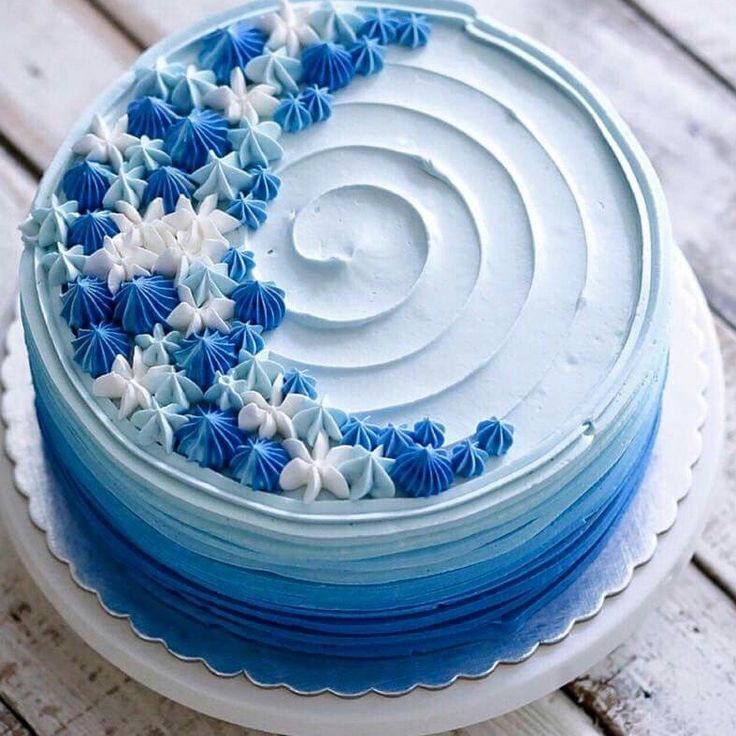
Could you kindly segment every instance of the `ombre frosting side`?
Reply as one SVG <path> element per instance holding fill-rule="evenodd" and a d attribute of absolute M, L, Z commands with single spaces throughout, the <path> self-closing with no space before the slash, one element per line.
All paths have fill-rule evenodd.
<path fill-rule="evenodd" d="M 285 683 L 303 692 L 391 692 L 477 670 L 488 642 L 513 635 L 528 617 L 570 585 L 606 542 L 639 487 L 656 435 L 668 353 L 670 231 L 657 178 L 630 132 L 581 75 L 537 44 L 476 18 L 471 7 L 449 1 L 409 3 L 403 16 L 339 3 L 318 9 L 318 30 L 305 31 L 300 22 L 310 4 L 293 3 L 293 14 L 265 21 L 277 4 L 260 0 L 162 42 L 97 103 L 113 119 L 126 113 L 135 84 L 153 99 L 133 109 L 133 130 L 160 137 L 135 146 L 149 185 L 141 197 L 148 207 L 154 185 L 162 217 L 186 226 L 190 242 L 217 258 L 183 276 L 181 260 L 163 277 L 131 251 L 111 250 L 112 225 L 81 228 L 52 196 L 60 181 L 82 212 L 100 209 L 110 183 L 96 162 L 70 169 L 65 145 L 44 178 L 37 200 L 40 222 L 29 222 L 21 270 L 22 312 L 41 425 L 51 467 L 92 535 L 137 576 L 146 593 L 249 644 L 232 664 L 265 685 Z M 269 124 L 249 122 L 246 102 L 223 91 L 231 58 L 258 76 L 287 85 L 286 71 L 317 85 L 282 109 L 284 133 L 276 144 Z M 74 274 L 82 254 L 117 260 L 112 279 L 76 275 L 63 287 L 46 270 L 50 235 L 67 238 L 54 273 Z M 115 380 L 137 405 L 128 421 L 112 400 L 93 395 L 93 378 L 112 370 L 115 351 L 125 353 Z M 316 503 L 304 504 L 302 492 L 279 492 L 277 480 L 289 467 L 315 489 Z M 175 252 L 162 233 L 142 222 L 128 239 L 151 238 L 163 263 Z M 233 179 L 232 163 L 258 152 L 264 160 Z M 212 61 L 206 78 L 194 67 L 174 86 L 169 70 L 198 64 Z M 188 102 L 209 95 L 223 109 L 192 112 Z M 243 114 L 243 136 L 226 134 L 233 109 Z M 392 43 L 386 52 L 370 53 L 360 37 Z M 299 70 L 292 62 L 305 38 L 313 48 Z M 329 436 L 324 455 L 298 447 Z M 290 55 L 269 45 L 281 33 Z M 70 140 L 79 139 L 91 122 L 83 119 Z M 133 340 L 114 320 L 141 334 Z M 186 211 L 178 195 L 193 199 Z"/>

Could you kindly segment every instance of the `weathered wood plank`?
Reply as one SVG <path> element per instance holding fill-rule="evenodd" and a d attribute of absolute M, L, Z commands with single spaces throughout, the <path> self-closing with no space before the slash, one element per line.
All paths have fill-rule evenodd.
<path fill-rule="evenodd" d="M 49 160 L 69 127 L 93 98 L 131 62 L 138 51 L 83 0 L 65 0 L 64 4 L 49 0 L 6 0 L 3 4 L 3 20 L 0 24 L 0 47 L 3 51 L 3 73 L 0 77 L 0 130 L 38 166 L 43 167 Z"/>
<path fill-rule="evenodd" d="M 35 736 L 34 732 L 28 729 L 14 714 L 7 705 L 0 700 L 0 736 Z"/>
<path fill-rule="evenodd" d="M 732 84 L 736 87 L 736 45 L 733 40 L 736 36 L 736 4 L 728 0 L 700 0 L 696 2 L 689 0 L 635 0 L 636 4 L 652 17 L 664 28 Z"/>
<path fill-rule="evenodd" d="M 718 319 L 716 325 L 725 367 L 726 394 L 725 398 L 726 420 L 726 435 L 719 482 L 718 511 L 711 516 L 697 550 L 697 558 L 700 565 L 726 589 L 736 596 L 736 536 L 733 531 L 736 527 L 736 333 Z"/>
<path fill-rule="evenodd" d="M 599 715 L 602 724 L 609 733 L 631 736 L 642 734 L 728 734 L 736 721 L 736 605 L 691 564 L 671 592 L 645 624 L 626 644 L 615 651 L 589 673 L 568 685 L 569 691 Z"/>

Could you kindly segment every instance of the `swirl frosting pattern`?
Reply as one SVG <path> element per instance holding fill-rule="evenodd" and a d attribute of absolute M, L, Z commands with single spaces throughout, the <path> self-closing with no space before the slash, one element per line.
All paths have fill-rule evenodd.
<path fill-rule="evenodd" d="M 42 426 L 53 461 L 91 529 L 113 530 L 103 539 L 152 594 L 256 645 L 217 665 L 224 672 L 247 670 L 259 683 L 282 683 L 310 693 L 326 688 L 354 694 L 373 688 L 391 692 L 416 684 L 443 684 L 459 673 L 476 674 L 493 639 L 507 635 L 561 590 L 599 549 L 639 485 L 656 431 L 667 353 L 667 258 L 670 236 L 662 197 L 650 166 L 622 123 L 576 73 L 535 45 L 474 18 L 469 6 L 440 1 L 416 7 L 417 17 L 401 32 L 410 46 L 424 37 L 424 14 L 432 21 L 432 42 L 419 50 L 391 48 L 379 79 L 359 79 L 329 100 L 330 122 L 281 140 L 285 154 L 271 172 L 254 169 L 258 201 L 270 199 L 267 225 L 249 233 L 261 292 L 232 294 L 242 323 L 258 305 L 278 322 L 285 304 L 267 283 L 273 280 L 288 293 L 284 322 L 268 339 L 274 359 L 315 379 L 334 405 L 366 418 L 361 429 L 319 405 L 289 413 L 285 407 L 306 397 L 274 386 L 267 357 L 247 353 L 250 369 L 233 379 L 249 383 L 252 429 L 264 438 L 239 448 L 227 384 L 217 393 L 224 402 L 187 428 L 173 426 L 165 406 L 201 389 L 172 366 L 159 374 L 135 420 L 152 435 L 180 441 L 196 462 L 238 457 L 238 477 L 231 480 L 155 447 L 143 452 L 133 441 L 135 426 L 114 421 L 116 407 L 97 404 L 73 360 L 89 362 L 93 376 L 105 372 L 125 334 L 112 323 L 84 331 L 71 347 L 58 308 L 59 288 L 38 277 L 44 256 L 39 248 L 27 248 L 22 265 L 23 313 Z M 212 332 L 167 346 L 154 331 L 135 352 L 142 366 L 146 350 L 173 350 L 178 365 L 194 364 L 200 384 L 236 363 L 232 351 Z M 335 447 L 310 455 L 298 440 L 289 440 L 289 458 L 273 451 L 267 430 L 293 420 L 335 434 L 361 431 L 362 449 Z M 272 488 L 275 466 L 295 481 L 353 501 L 324 501 L 309 508 L 291 496 L 251 491 L 241 480 Z M 142 68 L 165 52 L 171 64 L 190 64 L 197 55 L 196 39 L 219 28 L 220 18 L 143 55 Z M 402 437 L 413 437 L 408 422 L 433 439 L 440 430 L 421 422 L 427 416 L 443 419 L 445 439 L 459 450 L 424 450 L 402 460 Z M 202 134 L 222 143 L 223 131 L 186 117 L 169 128 L 164 148 L 173 159 L 186 158 L 181 136 Z M 90 210 L 103 195 L 99 172 L 91 164 L 68 178 L 68 193 Z M 493 412 L 518 429 L 513 454 L 503 455 L 510 429 L 501 423 L 484 445 L 463 441 Z M 337 22 L 353 9 L 324 8 L 320 37 L 328 43 L 359 24 Z M 100 102 L 107 111 L 126 109 L 132 76 Z M 62 154 L 48 172 L 38 200 L 47 204 L 66 163 Z M 289 57 L 268 51 L 248 62 L 273 76 Z M 251 22 L 275 7 L 263 0 L 226 18 Z M 424 477 L 421 499 L 396 497 L 393 486 Z M 336 478 L 322 461 L 337 450 L 346 475 Z M 209 37 L 210 52 L 239 46 L 221 34 Z M 384 450 L 371 448 L 377 426 L 389 425 Z M 393 17 L 379 13 L 367 17 L 377 34 Z M 434 498 L 450 481 L 455 465 L 466 479 Z M 177 186 L 162 165 L 162 191 Z M 137 78 L 155 87 L 162 71 Z M 476 473 L 490 446 L 489 472 Z"/>

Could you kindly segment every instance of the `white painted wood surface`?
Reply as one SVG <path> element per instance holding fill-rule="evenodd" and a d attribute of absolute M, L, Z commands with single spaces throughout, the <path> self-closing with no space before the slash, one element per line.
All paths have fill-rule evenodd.
<path fill-rule="evenodd" d="M 734 0 L 557 0 L 485 0 L 477 3 L 497 18 L 541 39 L 582 67 L 604 89 L 636 131 L 660 172 L 671 205 L 676 233 L 704 283 L 709 299 L 734 325 L 736 315 L 736 95 L 633 8 L 637 1 L 665 30 L 732 82 L 734 77 Z M 463 736 L 728 733 L 736 723 L 736 487 L 736 418 L 731 409 L 726 462 L 721 479 L 724 491 L 698 551 L 697 559 L 637 635 L 587 675 L 557 693 L 512 715 L 462 731 Z M 4 0 L 0 36 L 6 64 L 0 82 L 0 134 L 32 168 L 44 166 L 78 112 L 137 55 L 136 41 L 147 44 L 182 24 L 233 4 L 221 0 Z M 0 736 L 28 734 L 226 736 L 244 731 L 200 716 L 144 689 L 105 663 L 69 631 L 24 574 L 19 562 L 0 534 Z M 4 268 L 16 267 L 19 244 L 13 228 L 26 209 L 33 187 L 32 174 L 0 148 L 0 254 Z M 736 406 L 736 334 L 726 322 L 718 324 L 726 361 L 728 408 Z M 0 315 L 5 326 L 14 294 L 0 291 Z M 0 465 L 0 478 L 8 482 L 7 463 Z"/>

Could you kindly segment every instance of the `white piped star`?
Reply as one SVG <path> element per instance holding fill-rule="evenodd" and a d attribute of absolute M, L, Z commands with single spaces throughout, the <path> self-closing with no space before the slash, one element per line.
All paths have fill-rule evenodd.
<path fill-rule="evenodd" d="M 231 124 L 235 124 L 244 119 L 248 120 L 253 125 L 257 125 L 261 117 L 271 116 L 280 102 L 274 95 L 276 88 L 269 84 L 257 84 L 247 85 L 243 72 L 238 66 L 232 70 L 229 86 L 220 86 L 207 93 L 205 100 L 207 105 L 223 112 Z"/>
<path fill-rule="evenodd" d="M 295 10 L 287 0 L 281 0 L 279 11 L 269 14 L 263 18 L 262 23 L 263 28 L 269 35 L 267 44 L 269 48 L 274 49 L 285 47 L 289 56 L 297 57 L 303 47 L 319 42 L 319 36 L 309 23 L 310 10 L 303 8 Z"/>
<path fill-rule="evenodd" d="M 273 383 L 269 401 L 256 391 L 247 391 L 242 396 L 244 407 L 239 411 L 238 422 L 240 428 L 248 432 L 258 432 L 260 437 L 271 438 L 277 433 L 288 438 L 296 437 L 292 421 L 292 417 L 311 401 L 308 397 L 298 394 L 289 394 L 284 397 L 282 389 L 283 379 L 282 374 Z"/>
<path fill-rule="evenodd" d="M 95 114 L 90 127 L 90 131 L 82 136 L 73 146 L 73 152 L 90 160 L 102 163 L 110 163 L 117 172 L 123 163 L 123 154 L 126 149 L 138 142 L 136 137 L 127 133 L 128 119 L 127 115 L 122 116 L 110 127 L 100 115 Z"/>
<path fill-rule="evenodd" d="M 127 242 L 119 234 L 113 237 L 105 236 L 102 247 L 86 259 L 84 266 L 84 272 L 107 281 L 108 287 L 112 293 L 117 292 L 122 282 L 126 280 L 131 280 L 136 276 L 144 276 L 151 275 L 156 261 L 156 255 L 150 251 Z"/>
<path fill-rule="evenodd" d="M 186 338 L 207 328 L 214 329 L 227 334 L 230 330 L 228 322 L 234 315 L 234 301 L 227 298 L 211 298 L 199 306 L 190 289 L 187 285 L 179 285 L 178 290 L 180 302 L 169 315 L 166 321 L 174 329 L 185 333 Z"/>
<path fill-rule="evenodd" d="M 150 392 L 144 385 L 145 377 L 150 368 L 143 361 L 140 347 L 134 347 L 132 364 L 122 355 L 117 355 L 113 362 L 110 372 L 95 379 L 92 392 L 96 396 L 119 400 L 119 418 L 127 418 L 134 411 L 139 408 L 151 408 L 152 398 Z"/>

